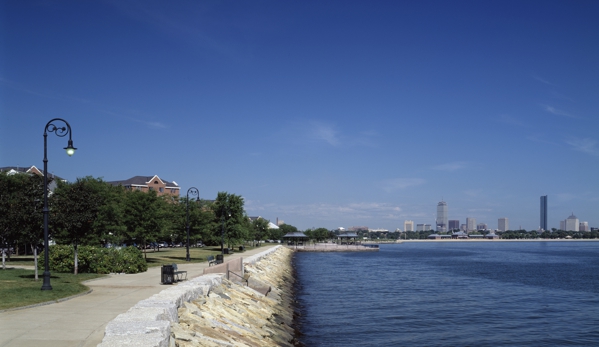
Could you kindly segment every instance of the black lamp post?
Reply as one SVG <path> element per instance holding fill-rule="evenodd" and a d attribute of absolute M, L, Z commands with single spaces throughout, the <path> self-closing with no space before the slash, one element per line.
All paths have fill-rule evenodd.
<path fill-rule="evenodd" d="M 187 194 L 186 205 L 187 203 L 187 226 L 186 224 L 187 230 L 187 248 L 186 261 L 190 262 L 190 255 L 189 251 L 190 243 L 190 234 L 189 213 L 189 197 L 190 193 L 193 195 L 197 196 L 197 201 L 199 201 L 199 191 L 196 187 L 192 187 L 188 189 Z"/>
<path fill-rule="evenodd" d="M 48 224 L 49 217 L 48 198 L 48 191 L 47 144 L 47 132 L 54 133 L 59 137 L 63 137 L 69 135 L 68 145 L 64 148 L 69 156 L 72 156 L 75 152 L 76 148 L 73 147 L 72 134 L 71 128 L 68 122 L 60 118 L 54 118 L 46 124 L 44 131 L 44 157 L 43 161 L 44 165 L 44 201 L 43 214 L 44 236 L 44 252 L 45 270 L 43 274 L 43 284 L 40 290 L 52 290 L 52 287 L 50 283 L 49 258 L 49 247 Z M 67 126 L 58 127 L 52 122 L 62 122 Z"/>

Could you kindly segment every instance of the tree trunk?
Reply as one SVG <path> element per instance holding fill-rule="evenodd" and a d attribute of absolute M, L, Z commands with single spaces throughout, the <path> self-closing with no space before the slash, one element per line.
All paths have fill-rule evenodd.
<path fill-rule="evenodd" d="M 78 273 L 78 250 L 77 245 L 75 242 L 74 249 L 74 274 L 77 275 Z"/>
<path fill-rule="evenodd" d="M 38 281 L 38 262 L 37 251 L 37 247 L 35 247 L 32 243 L 32 248 L 34 256 L 34 270 L 35 276 L 34 274 L 35 281 Z"/>
<path fill-rule="evenodd" d="M 2 250 L 2 268 L 5 269 L 6 269 L 5 260 L 5 258 L 6 252 L 4 248 Z"/>

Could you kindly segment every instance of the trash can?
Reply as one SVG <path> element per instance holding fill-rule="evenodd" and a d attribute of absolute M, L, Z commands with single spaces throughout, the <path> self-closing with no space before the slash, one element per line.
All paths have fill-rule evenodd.
<path fill-rule="evenodd" d="M 223 255 L 219 254 L 217 255 L 216 256 L 216 264 L 222 264 L 224 260 L 222 259 L 224 259 Z"/>
<path fill-rule="evenodd" d="M 239 251 L 241 252 L 245 251 L 245 247 L 242 245 L 243 246 L 239 246 Z"/>
<path fill-rule="evenodd" d="M 163 265 L 161 269 L 161 283 L 164 284 L 172 284 L 174 281 L 174 267 L 171 265 Z"/>
<path fill-rule="evenodd" d="M 229 248 L 224 248 L 223 253 L 225 254 L 229 254 Z"/>

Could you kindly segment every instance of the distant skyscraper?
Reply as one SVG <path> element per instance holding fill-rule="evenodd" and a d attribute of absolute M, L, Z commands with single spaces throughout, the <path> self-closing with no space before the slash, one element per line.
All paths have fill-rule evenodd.
<path fill-rule="evenodd" d="M 584 221 L 579 223 L 579 231 L 583 231 L 587 232 L 591 230 L 590 229 L 588 225 L 588 222 Z"/>
<path fill-rule="evenodd" d="M 485 223 L 478 223 L 476 229 L 477 230 L 487 230 L 488 228 L 487 224 Z"/>
<path fill-rule="evenodd" d="M 547 203 L 548 203 L 547 199 L 547 195 L 540 197 L 540 228 L 543 230 L 548 230 L 547 219 Z"/>
<path fill-rule="evenodd" d="M 503 217 L 498 219 L 498 230 L 506 232 L 505 231 L 509 230 L 509 223 L 508 218 Z"/>
<path fill-rule="evenodd" d="M 447 206 L 446 202 L 442 201 L 438 203 L 437 208 L 436 230 L 437 231 L 442 232 L 446 232 L 448 227 Z"/>
<path fill-rule="evenodd" d="M 476 231 L 476 219 L 474 218 L 466 218 L 466 227 L 468 232 L 472 231 Z"/>
<path fill-rule="evenodd" d="M 404 231 L 406 232 L 410 231 L 414 231 L 414 222 L 411 220 L 405 220 L 404 223 Z"/>
<path fill-rule="evenodd" d="M 425 224 L 417 224 L 416 229 L 416 231 L 422 231 L 426 230 L 423 228 L 425 228 Z"/>
<path fill-rule="evenodd" d="M 459 220 L 448 220 L 449 230 L 458 230 L 460 229 L 460 225 Z"/>

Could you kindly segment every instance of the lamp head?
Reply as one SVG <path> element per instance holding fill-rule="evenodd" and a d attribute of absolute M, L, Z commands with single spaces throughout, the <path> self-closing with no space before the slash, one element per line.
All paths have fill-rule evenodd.
<path fill-rule="evenodd" d="M 71 140 L 68 141 L 68 146 L 64 148 L 69 156 L 72 156 L 75 152 L 77 148 L 73 147 L 73 141 Z"/>

